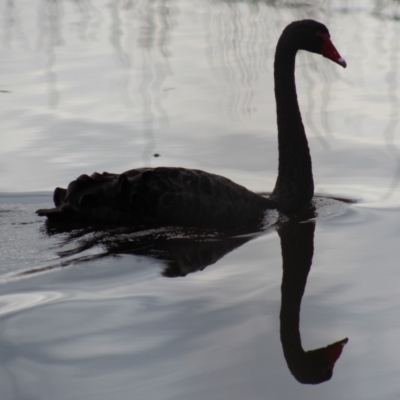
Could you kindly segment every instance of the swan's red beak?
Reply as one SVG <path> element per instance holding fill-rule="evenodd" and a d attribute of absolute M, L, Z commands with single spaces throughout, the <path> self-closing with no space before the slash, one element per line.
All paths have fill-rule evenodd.
<path fill-rule="evenodd" d="M 331 60 L 345 68 L 346 68 L 347 65 L 345 61 L 340 55 L 331 41 L 328 33 L 320 33 L 319 35 L 324 41 L 324 42 L 322 46 L 321 52 L 323 56 Z"/>
<path fill-rule="evenodd" d="M 329 368 L 333 368 L 335 364 L 335 363 L 339 358 L 345 345 L 346 345 L 348 341 L 348 337 L 330 345 L 326 347 L 326 353 L 328 361 Z"/>

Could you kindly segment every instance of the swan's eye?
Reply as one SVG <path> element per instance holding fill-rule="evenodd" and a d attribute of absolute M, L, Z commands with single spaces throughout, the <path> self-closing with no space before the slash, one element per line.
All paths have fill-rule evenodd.
<path fill-rule="evenodd" d="M 330 39 L 330 37 L 329 33 L 318 31 L 316 32 L 316 36 L 323 38 L 324 40 L 329 39 Z"/>

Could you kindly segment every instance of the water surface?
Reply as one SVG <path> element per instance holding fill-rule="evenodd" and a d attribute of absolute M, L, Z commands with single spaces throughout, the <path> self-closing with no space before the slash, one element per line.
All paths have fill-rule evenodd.
<path fill-rule="evenodd" d="M 259 2 L 206 0 L 114 1 L 9 1 L 2 4 L 0 86 L 2 133 L 0 151 L 0 383 L 2 399 L 176 399 L 398 399 L 400 394 L 398 348 L 400 296 L 398 288 L 399 227 L 399 65 L 400 9 L 396 1 Z M 48 226 L 33 211 L 51 205 L 51 191 L 83 173 L 108 171 L 117 172 L 141 166 L 169 165 L 191 167 L 222 174 L 258 192 L 269 192 L 275 183 L 277 166 L 276 126 L 272 74 L 274 47 L 285 24 L 300 18 L 314 18 L 328 25 L 334 43 L 349 65 L 345 70 L 319 56 L 299 53 L 296 66 L 298 94 L 311 149 L 317 194 L 357 200 L 347 207 L 316 207 L 320 211 L 314 221 L 287 228 L 272 226 L 260 232 L 224 236 L 216 232 L 152 231 L 142 233 L 85 228 L 58 230 Z M 330 379 L 318 385 L 301 384 L 283 343 L 281 311 L 283 270 L 303 270 L 302 280 L 306 280 L 299 330 L 304 350 L 320 348 L 349 337 Z M 311 269 L 288 265 L 282 245 L 283 241 L 314 249 Z M 295 331 L 295 312 L 289 312 L 289 332 Z"/>

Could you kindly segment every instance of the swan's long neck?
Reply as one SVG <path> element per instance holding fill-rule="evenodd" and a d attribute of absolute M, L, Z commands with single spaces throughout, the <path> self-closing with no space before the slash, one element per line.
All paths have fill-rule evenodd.
<path fill-rule="evenodd" d="M 286 213 L 295 211 L 307 205 L 312 198 L 314 191 L 311 157 L 298 103 L 295 82 L 295 60 L 297 49 L 291 46 L 287 36 L 282 35 L 278 43 L 275 56 L 274 69 L 275 91 L 277 114 L 279 157 L 278 177 L 271 198 L 277 205 L 278 209 Z"/>

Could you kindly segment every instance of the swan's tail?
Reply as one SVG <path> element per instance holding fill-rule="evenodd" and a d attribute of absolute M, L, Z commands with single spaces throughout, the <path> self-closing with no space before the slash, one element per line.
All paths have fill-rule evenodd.
<path fill-rule="evenodd" d="M 70 207 L 55 207 L 57 208 L 45 209 L 40 209 L 35 212 L 39 216 L 46 216 L 49 221 L 56 222 L 66 222 L 79 221 L 80 215 Z"/>
<path fill-rule="evenodd" d="M 35 212 L 39 216 L 44 216 L 48 218 L 48 220 L 56 222 L 68 222 L 78 220 L 79 214 L 72 208 L 65 204 L 65 201 L 67 197 L 67 189 L 57 187 L 54 191 L 53 196 L 53 200 L 56 207 L 48 209 L 40 209 Z"/>
<path fill-rule="evenodd" d="M 120 175 L 105 173 L 101 174 L 95 173 L 90 176 L 86 175 L 80 176 L 69 184 L 67 189 L 60 188 L 56 188 L 53 195 L 53 199 L 55 207 L 47 209 L 40 209 L 36 211 L 37 215 L 47 217 L 49 221 L 60 222 L 72 222 L 90 220 L 101 222 L 132 222 L 135 218 L 135 212 L 130 209 L 130 198 L 137 185 L 132 184 L 125 173 Z"/>

